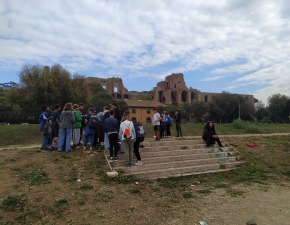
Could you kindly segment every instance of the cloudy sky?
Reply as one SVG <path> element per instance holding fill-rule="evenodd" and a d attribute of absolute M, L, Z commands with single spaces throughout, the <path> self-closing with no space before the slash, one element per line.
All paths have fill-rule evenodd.
<path fill-rule="evenodd" d="M 0 0 L 0 83 L 12 81 L 19 82 L 18 74 L 23 63 L 46 65 L 50 66 L 58 62 L 72 73 L 78 73 L 86 76 L 109 77 L 121 77 L 125 86 L 130 91 L 150 90 L 166 76 L 175 73 L 183 73 L 187 86 L 195 88 L 203 92 L 218 92 L 227 91 L 232 93 L 253 94 L 255 98 L 267 103 L 267 97 L 276 93 L 290 95 L 290 0 L 284 0 L 181 0 L 177 1 L 161 0 L 48 0 L 44 1 L 26 0 Z"/>

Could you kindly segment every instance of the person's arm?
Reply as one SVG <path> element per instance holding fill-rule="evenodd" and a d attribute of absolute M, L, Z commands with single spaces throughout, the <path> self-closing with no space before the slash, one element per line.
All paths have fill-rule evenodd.
<path fill-rule="evenodd" d="M 134 126 L 132 126 L 132 132 L 134 140 L 135 142 L 136 140 L 136 134 Z"/>

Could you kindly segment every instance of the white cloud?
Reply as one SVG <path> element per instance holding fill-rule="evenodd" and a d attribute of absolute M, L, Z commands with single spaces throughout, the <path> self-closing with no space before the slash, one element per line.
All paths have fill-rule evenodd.
<path fill-rule="evenodd" d="M 216 80 L 227 77 L 236 80 L 225 89 L 232 90 L 240 86 L 256 85 L 255 95 L 259 96 L 272 94 L 274 90 L 284 94 L 288 93 L 283 84 L 289 84 L 288 80 L 280 73 L 282 66 L 286 72 L 290 57 L 290 45 L 289 38 L 290 30 L 289 15 L 290 4 L 281 0 L 255 1 L 239 1 L 225 0 L 217 2 L 216 0 L 157 1 L 103 0 L 98 1 L 90 0 L 79 1 L 75 0 L 26 1 L 14 0 L 5 0 L 0 2 L 0 70 L 16 70 L 25 62 L 45 64 L 60 63 L 72 72 L 87 71 L 96 71 L 87 75 L 104 74 L 101 70 L 105 70 L 104 76 L 135 77 L 150 77 L 161 79 L 174 72 L 181 72 L 185 73 L 206 68 L 212 68 L 203 81 Z M 259 90 L 261 84 L 269 86 Z M 274 73 L 275 79 L 271 79 Z"/>

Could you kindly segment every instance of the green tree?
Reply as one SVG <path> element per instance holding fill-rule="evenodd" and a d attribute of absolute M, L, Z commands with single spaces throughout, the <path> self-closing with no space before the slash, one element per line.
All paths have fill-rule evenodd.
<path fill-rule="evenodd" d="M 269 111 L 261 101 L 259 101 L 255 103 L 255 114 L 254 114 L 256 118 L 260 123 L 262 119 L 265 118 L 269 117 L 270 113 Z"/>
<path fill-rule="evenodd" d="M 209 114 L 211 118 L 211 120 L 215 121 L 219 121 L 217 120 L 221 121 L 222 116 L 223 118 L 223 113 L 222 109 L 218 107 L 214 101 L 210 101 L 209 103 L 208 101 L 209 110 Z"/>
<path fill-rule="evenodd" d="M 113 103 L 114 101 L 115 103 L 115 99 L 109 94 L 101 92 L 100 92 L 96 94 L 95 94 L 92 99 L 91 101 L 94 106 L 95 104 L 95 108 L 97 112 L 103 111 L 103 107 Z"/>
<path fill-rule="evenodd" d="M 208 104 L 202 101 L 193 100 L 191 104 L 192 106 L 192 111 L 191 111 L 194 115 L 195 119 L 196 117 L 196 122 L 197 122 L 209 111 L 209 107 Z"/>
<path fill-rule="evenodd" d="M 11 101 L 11 91 L 9 90 L 5 90 L 2 88 L 0 88 L 0 116 L 1 120 L 5 120 L 18 119 L 20 116 L 22 110 L 18 104 L 15 104 L 15 101 Z"/>
<path fill-rule="evenodd" d="M 287 96 L 283 95 L 282 96 L 279 92 L 278 94 L 274 94 L 268 97 L 268 102 L 270 114 L 275 120 L 276 124 L 277 123 L 279 118 L 282 118 L 283 111 L 284 111 L 286 107 L 286 103 L 288 99 Z"/>
<path fill-rule="evenodd" d="M 153 100 L 153 97 L 151 93 L 149 92 L 142 92 L 142 93 L 139 98 L 139 100 Z"/>

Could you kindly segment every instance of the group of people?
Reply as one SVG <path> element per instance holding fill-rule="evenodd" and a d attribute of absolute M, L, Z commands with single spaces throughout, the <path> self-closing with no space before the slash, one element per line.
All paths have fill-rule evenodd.
<path fill-rule="evenodd" d="M 42 151 L 49 151 L 55 149 L 55 150 L 69 152 L 73 149 L 82 147 L 81 141 L 83 138 L 83 149 L 87 150 L 88 141 L 90 151 L 96 145 L 101 142 L 104 142 L 105 149 L 110 151 L 110 155 L 109 162 L 113 162 L 118 160 L 117 152 L 120 151 L 120 153 L 125 154 L 126 167 L 133 165 L 133 151 L 138 161 L 134 165 L 142 165 L 139 149 L 140 143 L 144 141 L 145 135 L 145 130 L 143 126 L 140 122 L 134 121 L 133 122 L 129 120 L 130 113 L 127 109 L 121 117 L 117 103 L 110 104 L 102 109 L 103 111 L 96 113 L 94 105 L 90 105 L 87 112 L 84 111 L 84 104 L 78 104 L 66 103 L 62 111 L 60 105 L 55 105 L 55 111 L 49 113 L 49 108 L 46 106 L 42 106 L 42 112 L 39 117 L 40 129 L 42 133 L 41 148 Z M 73 145 L 70 145 L 71 138 L 73 141 Z"/>
<path fill-rule="evenodd" d="M 166 111 L 161 115 L 158 113 L 157 108 L 154 108 L 153 110 L 154 114 L 152 120 L 153 127 L 155 134 L 156 140 L 160 140 L 162 138 L 171 136 L 171 132 L 170 128 L 172 124 L 172 120 L 168 113 Z M 174 118 L 175 119 L 176 127 L 176 131 L 177 133 L 176 137 L 182 137 L 181 122 L 180 110 L 176 110 Z"/>

